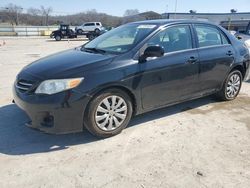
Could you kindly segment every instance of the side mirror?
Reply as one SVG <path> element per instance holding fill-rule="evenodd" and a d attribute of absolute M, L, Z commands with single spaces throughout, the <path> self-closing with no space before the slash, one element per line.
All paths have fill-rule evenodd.
<path fill-rule="evenodd" d="M 149 47 L 148 46 L 144 52 L 144 53 L 140 58 L 140 62 L 145 62 L 148 57 L 161 57 L 163 56 L 165 52 L 163 48 L 164 47 L 158 46 L 150 46 Z"/>
<path fill-rule="evenodd" d="M 237 36 L 237 39 L 240 40 L 243 38 L 241 36 Z"/>

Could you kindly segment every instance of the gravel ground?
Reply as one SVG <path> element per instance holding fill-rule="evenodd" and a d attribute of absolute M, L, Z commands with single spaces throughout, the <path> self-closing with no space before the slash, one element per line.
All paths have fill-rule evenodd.
<path fill-rule="evenodd" d="M 165 187 L 177 187 L 198 188 L 207 187 L 246 188 L 250 187 L 250 83 L 244 83 L 242 91 L 237 100 L 230 102 L 219 102 L 209 97 L 178 105 L 135 117 L 129 127 L 119 135 L 108 139 L 99 140 L 85 132 L 77 134 L 63 135 L 49 135 L 27 128 L 24 124 L 28 119 L 24 112 L 11 103 L 12 98 L 11 89 L 17 73 L 28 63 L 52 53 L 81 45 L 84 41 L 80 40 L 55 42 L 44 38 L 0 38 L 0 134 L 0 187 L 87 187 L 136 187 L 140 188 Z"/>

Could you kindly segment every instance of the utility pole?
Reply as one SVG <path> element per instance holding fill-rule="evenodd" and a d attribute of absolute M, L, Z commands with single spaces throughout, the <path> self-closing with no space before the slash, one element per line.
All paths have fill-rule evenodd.
<path fill-rule="evenodd" d="M 176 19 L 176 14 L 177 10 L 178 0 L 175 0 L 175 14 L 174 19 Z"/>
<path fill-rule="evenodd" d="M 164 19 L 165 17 L 165 19 L 169 19 L 168 13 L 168 9 L 169 5 L 167 3 L 166 7 L 166 11 Z"/>

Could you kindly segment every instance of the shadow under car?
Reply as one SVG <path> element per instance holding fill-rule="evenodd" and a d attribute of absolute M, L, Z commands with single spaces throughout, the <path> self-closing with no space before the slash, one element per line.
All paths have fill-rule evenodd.
<path fill-rule="evenodd" d="M 41 153 L 62 150 L 66 149 L 73 145 L 82 145 L 88 143 L 95 142 L 100 140 L 93 136 L 85 130 L 81 133 L 70 134 L 64 135 L 52 135 L 46 134 L 36 130 L 31 129 L 25 126 L 25 123 L 29 121 L 27 115 L 14 104 L 4 106 L 0 107 L 0 153 L 11 155 L 24 155 L 36 153 Z M 140 124 L 160 118 L 165 117 L 188 110 L 202 106 L 210 103 L 217 102 L 211 97 L 208 97 L 200 99 L 183 103 L 169 107 L 157 110 L 140 115 L 134 117 L 128 127 L 134 126 Z"/>

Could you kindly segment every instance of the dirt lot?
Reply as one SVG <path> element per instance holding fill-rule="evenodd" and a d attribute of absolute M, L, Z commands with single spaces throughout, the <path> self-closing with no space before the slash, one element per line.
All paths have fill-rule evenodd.
<path fill-rule="evenodd" d="M 115 137 L 103 140 L 98 140 L 86 132 L 77 134 L 56 136 L 44 134 L 27 128 L 24 124 L 28 119 L 26 115 L 12 103 L 11 87 L 17 73 L 27 64 L 37 59 L 52 53 L 81 45 L 84 41 L 65 41 L 59 42 L 49 41 L 44 38 L 20 38 L 16 39 L 6 38 L 0 38 L 0 45 L 5 41 L 5 45 L 0 47 L 0 183 L 0 187 L 88 187 L 136 187 L 140 188 L 165 187 L 179 187 L 196 188 L 205 187 L 246 188 L 250 187 L 250 83 L 244 83 L 241 94 L 238 99 L 232 102 L 219 102 L 210 97 L 189 102 L 149 113 L 135 118 L 127 129 L 121 134 Z"/>

